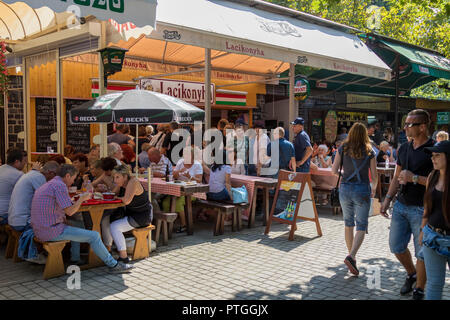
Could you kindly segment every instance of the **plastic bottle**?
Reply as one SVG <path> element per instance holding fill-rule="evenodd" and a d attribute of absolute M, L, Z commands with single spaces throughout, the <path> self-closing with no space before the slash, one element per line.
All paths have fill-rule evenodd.
<path fill-rule="evenodd" d="M 389 159 L 388 157 L 385 161 L 385 168 L 388 169 L 389 169 Z"/>

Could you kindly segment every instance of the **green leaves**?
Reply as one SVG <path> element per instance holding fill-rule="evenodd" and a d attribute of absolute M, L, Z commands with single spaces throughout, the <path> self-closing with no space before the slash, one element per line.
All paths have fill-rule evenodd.
<path fill-rule="evenodd" d="M 302 1 L 280 0 L 267 0 L 267 1 L 288 7 L 350 26 L 366 32 L 371 31 L 409 43 L 436 50 L 446 57 L 450 59 L 450 0 L 306 0 Z M 450 99 L 450 89 L 442 83 L 448 80 L 438 80 L 413 90 L 414 95 L 422 94 L 432 96 L 439 99 Z M 376 10 L 373 5 L 380 8 Z"/>

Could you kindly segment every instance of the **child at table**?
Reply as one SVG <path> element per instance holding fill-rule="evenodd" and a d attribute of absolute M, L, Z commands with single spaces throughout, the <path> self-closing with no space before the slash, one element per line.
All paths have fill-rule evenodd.
<path fill-rule="evenodd" d="M 126 249 L 126 242 L 123 233 L 131 230 L 135 228 L 144 227 L 148 226 L 151 222 L 153 217 L 153 210 L 148 197 L 148 193 L 143 187 L 137 178 L 133 176 L 128 166 L 124 165 L 115 168 L 113 172 L 114 181 L 116 186 L 112 192 L 116 193 L 126 206 L 116 209 L 112 215 L 105 216 L 102 221 L 102 232 L 105 245 L 110 251 L 113 240 L 119 253 L 119 260 L 125 263 L 129 262 Z M 111 223 L 111 217 L 117 219 Z"/>

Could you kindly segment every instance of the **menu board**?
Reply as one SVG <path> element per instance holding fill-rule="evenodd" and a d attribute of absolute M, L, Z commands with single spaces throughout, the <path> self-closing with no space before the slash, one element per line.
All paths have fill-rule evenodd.
<path fill-rule="evenodd" d="M 57 131 L 56 106 L 56 99 L 50 98 L 35 98 L 36 106 L 35 110 L 36 112 L 36 152 L 47 152 L 47 147 L 51 147 L 55 152 L 57 149 L 57 142 L 50 139 L 51 135 Z"/>
<path fill-rule="evenodd" d="M 338 122 L 337 124 L 337 116 L 335 111 L 331 110 L 327 113 L 327 115 L 325 119 L 325 138 L 328 142 L 333 143 L 336 139 Z"/>
<path fill-rule="evenodd" d="M 322 119 L 313 119 L 312 121 L 312 125 L 310 134 L 312 142 L 315 143 L 321 143 L 323 138 L 322 133 Z"/>
<path fill-rule="evenodd" d="M 80 100 L 66 99 L 66 144 L 73 146 L 77 152 L 85 153 L 85 154 L 89 153 L 90 149 L 90 124 L 70 124 L 70 116 L 69 112 L 74 108 L 90 100 Z"/>

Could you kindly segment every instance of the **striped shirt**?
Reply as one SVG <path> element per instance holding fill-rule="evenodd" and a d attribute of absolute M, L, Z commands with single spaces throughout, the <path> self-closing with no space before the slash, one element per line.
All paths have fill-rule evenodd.
<path fill-rule="evenodd" d="M 171 162 L 166 156 L 162 155 L 160 160 L 157 164 L 153 162 L 150 163 L 151 168 L 153 173 L 157 173 L 155 172 L 162 174 L 164 177 L 166 174 L 166 169 L 168 165 L 169 173 L 169 174 L 173 174 L 173 167 Z"/>
<path fill-rule="evenodd" d="M 49 241 L 59 236 L 64 231 L 66 224 L 66 217 L 64 209 L 73 206 L 68 192 L 68 188 L 61 177 L 57 176 L 37 189 L 32 201 L 31 212 L 31 224 L 36 237 L 42 241 Z"/>

